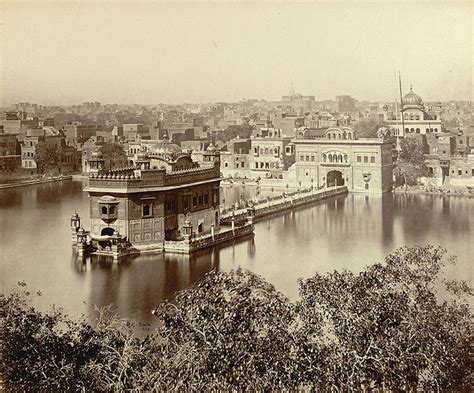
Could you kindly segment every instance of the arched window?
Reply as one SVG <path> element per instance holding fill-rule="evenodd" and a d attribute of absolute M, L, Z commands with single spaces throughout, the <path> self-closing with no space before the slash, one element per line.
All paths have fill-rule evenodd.
<path fill-rule="evenodd" d="M 326 154 L 323 154 L 322 156 L 323 162 L 326 162 L 327 158 Z"/>
<path fill-rule="evenodd" d="M 405 128 L 405 133 L 408 133 L 409 132 L 409 128 Z"/>
<path fill-rule="evenodd" d="M 331 134 L 329 133 L 327 135 L 329 140 L 330 138 L 331 140 Z"/>
<path fill-rule="evenodd" d="M 413 127 L 412 129 L 411 127 L 410 132 L 414 132 L 415 131 Z"/>
<path fill-rule="evenodd" d="M 420 134 L 418 133 L 420 133 L 420 129 L 418 128 L 416 128 L 416 133 Z"/>
<path fill-rule="evenodd" d="M 426 133 L 429 133 L 430 132 L 428 127 L 427 129 L 426 127 Z"/>
<path fill-rule="evenodd" d="M 433 130 L 436 132 L 438 132 L 438 129 L 436 128 Z"/>
<path fill-rule="evenodd" d="M 348 155 L 344 154 L 344 162 L 347 163 L 347 156 Z"/>
<path fill-rule="evenodd" d="M 329 154 L 329 162 L 332 162 L 333 160 L 333 158 L 331 154 Z"/>
<path fill-rule="evenodd" d="M 338 162 L 341 162 L 342 164 L 342 156 L 340 153 L 338 156 Z"/>

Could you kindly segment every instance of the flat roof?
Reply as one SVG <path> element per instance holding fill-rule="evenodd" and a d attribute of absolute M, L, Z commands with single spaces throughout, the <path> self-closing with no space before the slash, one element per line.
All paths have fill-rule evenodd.
<path fill-rule="evenodd" d="M 110 193 L 128 194 L 135 193 L 166 191 L 182 188 L 185 188 L 203 184 L 211 183 L 220 181 L 226 178 L 216 178 L 214 179 L 204 180 L 202 181 L 171 186 L 161 186 L 138 188 L 129 188 L 101 187 L 94 187 L 86 186 L 83 191 L 89 192 Z"/>
<path fill-rule="evenodd" d="M 305 144 L 318 144 L 322 145 L 327 144 L 336 145 L 334 144 L 355 145 L 375 145 L 392 144 L 392 141 L 386 140 L 383 141 L 378 139 L 371 139 L 367 138 L 367 139 L 346 140 L 322 139 L 293 139 L 291 143 L 298 144 L 298 143 Z"/>

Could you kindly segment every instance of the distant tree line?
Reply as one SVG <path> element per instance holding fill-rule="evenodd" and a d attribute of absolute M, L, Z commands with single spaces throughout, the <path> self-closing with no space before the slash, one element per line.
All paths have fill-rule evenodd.
<path fill-rule="evenodd" d="M 382 391 L 398 392 L 405 391 L 468 391 L 470 386 L 470 346 L 472 337 L 469 301 L 472 291 L 465 282 L 443 280 L 443 269 L 450 260 L 443 249 L 430 246 L 402 247 L 386 257 L 384 262 L 371 265 L 358 274 L 347 271 L 321 274 L 299 281 L 299 300 L 291 302 L 261 277 L 247 271 L 211 272 L 193 288 L 180 292 L 172 302 L 162 302 L 154 312 L 161 324 L 156 333 L 139 339 L 133 333 L 134 324 L 119 319 L 107 309 L 98 310 L 95 322 L 91 326 L 84 318 L 72 319 L 57 308 L 44 314 L 29 306 L 27 300 L 31 295 L 23 282 L 19 291 L 0 296 L 2 340 L 1 372 L 6 389 L 13 391 L 178 391 L 309 390 L 329 392 Z M 437 291 L 442 289 L 444 294 L 441 298 Z"/>

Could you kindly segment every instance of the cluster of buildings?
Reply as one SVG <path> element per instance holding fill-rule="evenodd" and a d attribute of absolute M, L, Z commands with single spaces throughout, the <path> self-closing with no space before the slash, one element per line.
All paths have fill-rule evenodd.
<path fill-rule="evenodd" d="M 327 171 L 321 169 L 330 167 L 329 161 L 323 162 L 323 156 L 332 157 L 329 147 L 333 145 L 337 156 L 347 157 L 349 166 L 340 164 L 338 169 L 345 183 L 358 183 L 361 177 L 350 172 L 359 164 L 378 165 L 382 168 L 386 163 L 381 160 L 386 148 L 381 146 L 374 159 L 371 152 L 380 141 L 374 133 L 369 136 L 376 142 L 370 149 L 366 137 L 355 131 L 361 121 L 370 119 L 387 127 L 395 139 L 410 137 L 419 138 L 425 148 L 426 162 L 432 175 L 443 182 L 457 178 L 472 179 L 472 145 L 470 121 L 471 109 L 468 102 L 426 103 L 411 88 L 400 103 L 392 102 L 375 103 L 357 100 L 349 95 L 341 95 L 332 100 L 316 100 L 315 96 L 298 94 L 293 91 L 278 101 L 247 99 L 234 103 L 163 105 L 104 105 L 98 102 L 89 102 L 67 107 L 50 107 L 26 103 L 17 104 L 15 110 L 7 111 L 0 120 L 0 168 L 10 168 L 16 165 L 24 170 L 33 172 L 35 168 L 35 149 L 41 142 L 56 147 L 65 158 L 64 164 L 74 170 L 89 174 L 91 154 L 106 144 L 120 145 L 124 154 L 106 158 L 105 166 L 112 168 L 133 163 L 137 155 L 159 141 L 166 139 L 190 154 L 193 160 L 201 163 L 211 141 L 220 152 L 220 171 L 225 176 L 280 180 L 291 185 L 312 181 L 321 187 L 327 180 Z M 232 129 L 238 131 L 245 128 L 250 132 L 229 140 L 226 131 Z M 313 146 L 308 162 L 301 159 L 300 149 L 305 157 L 309 144 Z M 382 184 L 368 190 L 387 190 Z M 366 155 L 369 162 L 363 162 Z"/>

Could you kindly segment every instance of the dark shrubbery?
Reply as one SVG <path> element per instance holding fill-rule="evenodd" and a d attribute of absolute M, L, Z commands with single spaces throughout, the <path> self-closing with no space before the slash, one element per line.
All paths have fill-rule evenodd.
<path fill-rule="evenodd" d="M 211 272 L 195 287 L 179 293 L 174 302 L 161 303 L 154 312 L 162 324 L 156 333 L 139 340 L 133 333 L 133 325 L 114 316 L 109 309 L 98 310 L 96 319 L 91 326 L 83 318 L 71 319 L 58 309 L 43 314 L 28 306 L 26 299 L 30 296 L 26 288 L 0 298 L 2 326 L 2 374 L 7 390 L 89 391 L 154 390 L 278 390 L 359 391 L 363 390 L 406 391 L 468 391 L 470 364 L 471 317 L 467 298 L 472 292 L 465 282 L 442 281 L 440 273 L 447 262 L 444 249 L 428 247 L 400 248 L 387 256 L 384 263 L 374 264 L 357 275 L 347 271 L 316 275 L 300 282 L 300 300 L 292 303 L 263 279 L 247 271 Z M 437 293 L 442 283 L 445 292 L 442 300 Z"/>

